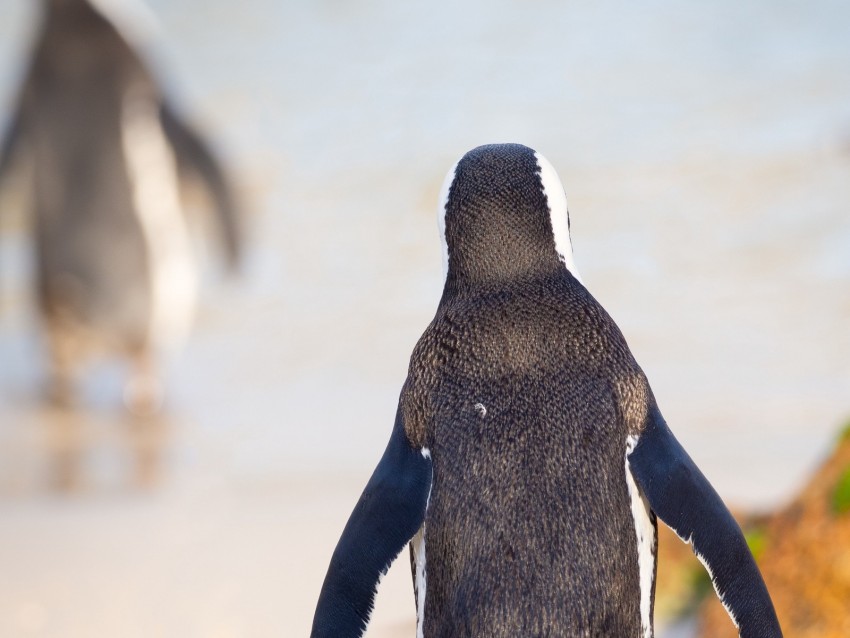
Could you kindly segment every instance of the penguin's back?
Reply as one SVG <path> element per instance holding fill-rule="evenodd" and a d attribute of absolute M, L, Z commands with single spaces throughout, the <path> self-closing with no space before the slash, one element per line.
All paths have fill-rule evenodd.
<path fill-rule="evenodd" d="M 39 201 L 48 217 L 62 215 L 55 210 L 60 207 L 93 217 L 98 215 L 92 209 L 102 200 L 102 206 L 115 210 L 118 201 L 129 201 L 129 190 L 122 141 L 122 133 L 128 99 L 159 101 L 157 86 L 139 57 L 120 33 L 107 19 L 85 2 L 56 15 L 48 15 L 37 42 L 23 97 L 31 152 L 39 168 L 35 176 L 50 193 Z M 121 216 L 118 210 L 111 217 Z"/>
<path fill-rule="evenodd" d="M 564 270 L 559 274 L 445 299 L 413 355 L 407 407 L 410 439 L 429 448 L 433 464 L 433 485 L 425 522 L 425 636 L 490 636 L 639 635 L 641 628 L 638 550 L 625 469 L 626 438 L 641 415 L 623 413 L 624 400 L 646 392 L 643 377 L 615 325 L 585 289 Z"/>
<path fill-rule="evenodd" d="M 46 17 L 23 93 L 29 152 L 33 167 L 33 194 L 40 302 L 47 313 L 61 312 L 100 335 L 135 348 L 148 342 L 155 331 L 154 316 L 160 311 L 158 272 L 164 259 L 155 253 L 164 238 L 171 255 L 170 268 L 176 280 L 191 278 L 183 254 L 187 252 L 185 221 L 180 214 L 175 160 L 162 131 L 159 108 L 162 101 L 159 87 L 139 55 L 113 23 L 87 2 L 81 2 Z M 189 304 L 176 297 L 173 307 Z M 168 244 L 181 244 L 173 251 Z"/>

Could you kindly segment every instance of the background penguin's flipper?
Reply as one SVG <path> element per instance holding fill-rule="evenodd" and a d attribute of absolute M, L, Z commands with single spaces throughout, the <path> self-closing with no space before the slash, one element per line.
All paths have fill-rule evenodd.
<path fill-rule="evenodd" d="M 782 636 L 774 608 L 761 575 L 739 527 L 715 491 L 670 431 L 658 410 L 654 408 L 650 413 L 646 427 L 628 458 L 629 467 L 656 515 L 685 541 L 691 543 L 696 554 L 707 568 L 718 595 L 738 628 L 742 638 L 776 638 Z"/>
<path fill-rule="evenodd" d="M 191 171 L 199 177 L 212 198 L 217 222 L 222 238 L 228 265 L 234 269 L 239 265 L 242 255 L 242 226 L 232 190 L 220 163 L 211 149 L 200 135 L 178 115 L 170 104 L 164 102 L 160 109 L 161 122 L 166 135 L 173 148 L 181 170 Z"/>
<path fill-rule="evenodd" d="M 23 123 L 19 109 L 13 115 L 6 125 L 0 145 L 0 182 L 1 184 L 13 163 L 22 135 Z"/>
<path fill-rule="evenodd" d="M 323 585 L 314 618 L 311 638 L 339 638 L 358 637 L 363 635 L 371 613 L 378 583 L 393 561 L 416 533 L 424 521 L 432 476 L 431 458 L 422 450 L 412 447 L 406 437 L 400 410 L 387 448 L 352 513 L 335 550 Z"/>

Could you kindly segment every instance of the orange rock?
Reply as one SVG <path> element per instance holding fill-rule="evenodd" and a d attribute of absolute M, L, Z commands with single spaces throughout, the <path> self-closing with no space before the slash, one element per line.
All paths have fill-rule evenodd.
<path fill-rule="evenodd" d="M 797 498 L 786 507 L 766 519 L 760 529 L 745 524 L 745 529 L 759 533 L 761 545 L 757 552 L 757 559 L 776 607 L 785 638 L 850 638 L 850 427 L 848 427 L 832 453 L 821 466 Z M 713 596 L 703 603 L 699 617 L 701 638 L 734 638 L 738 635 L 724 610 Z"/>

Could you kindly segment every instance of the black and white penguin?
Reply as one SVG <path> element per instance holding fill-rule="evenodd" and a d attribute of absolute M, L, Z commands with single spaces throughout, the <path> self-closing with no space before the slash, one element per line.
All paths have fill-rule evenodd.
<path fill-rule="evenodd" d="M 130 358 L 133 370 L 127 393 L 128 402 L 146 410 L 156 404 L 160 393 L 156 360 L 182 340 L 190 326 L 198 284 L 189 226 L 181 205 L 180 188 L 186 176 L 195 177 L 209 193 L 230 265 L 236 265 L 240 250 L 239 221 L 232 193 L 222 168 L 204 139 L 176 113 L 141 52 L 146 45 L 137 28 L 144 5 L 128 0 L 43 0 L 41 24 L 28 70 L 0 150 L 0 181 L 20 159 L 29 177 L 36 253 L 38 302 L 45 325 L 52 366 L 53 395 L 67 401 L 80 360 L 93 352 L 118 352 Z"/>
<path fill-rule="evenodd" d="M 774 638 L 782 635 L 768 592 L 742 534 L 724 504 L 665 424 L 647 381 L 615 323 L 582 284 L 573 262 L 565 193 L 552 167 L 540 154 L 519 144 L 481 146 L 467 153 L 448 174 L 441 199 L 440 220 L 446 270 L 445 287 L 436 315 L 414 350 L 389 444 L 345 527 L 326 576 L 314 618 L 312 638 L 361 636 L 367 626 L 378 582 L 405 545 L 410 544 L 420 638 L 551 636 L 652 637 L 656 560 L 656 516 L 674 529 L 702 560 L 742 637 Z"/>

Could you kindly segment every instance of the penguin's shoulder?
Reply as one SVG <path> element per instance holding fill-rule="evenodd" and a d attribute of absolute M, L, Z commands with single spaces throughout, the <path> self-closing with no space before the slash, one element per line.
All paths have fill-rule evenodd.
<path fill-rule="evenodd" d="M 444 296 L 434 318 L 416 345 L 411 358 L 410 375 L 432 377 L 441 373 L 460 374 L 470 370 L 479 373 L 548 364 L 556 365 L 560 362 L 599 368 L 636 367 L 635 363 L 622 332 L 600 303 L 581 285 L 564 272 L 564 277 L 537 279 L 506 286 L 480 289 L 462 294 Z"/>
<path fill-rule="evenodd" d="M 407 377 L 401 391 L 400 406 L 405 431 L 411 445 L 423 448 L 427 448 L 427 424 L 432 421 L 435 410 L 434 399 L 447 359 L 445 349 L 449 343 L 446 338 L 447 330 L 441 307 L 435 317 L 417 341 L 410 358 Z"/>
<path fill-rule="evenodd" d="M 570 285 L 553 285 L 549 282 L 534 282 L 525 285 L 480 291 L 443 300 L 434 318 L 414 348 L 403 393 L 406 429 L 412 443 L 427 446 L 427 433 L 440 405 L 448 399 L 494 387 L 508 379 L 537 379 L 550 392 L 559 384 L 576 387 L 589 384 L 604 391 L 616 405 L 616 410 L 629 432 L 636 432 L 644 420 L 651 393 L 646 377 L 634 358 L 621 331 L 605 310 L 583 286 L 574 282 Z"/>
<path fill-rule="evenodd" d="M 58 78 L 76 78 L 76 82 L 87 91 L 93 90 L 85 81 L 90 78 L 96 87 L 103 87 L 109 78 L 113 84 L 124 77 L 135 76 L 134 83 L 148 78 L 147 61 L 143 54 L 142 39 L 126 28 L 124 19 L 116 20 L 112 11 L 108 11 L 94 3 L 82 3 L 66 15 L 60 15 L 47 19 L 37 39 L 33 54 L 31 81 L 48 83 L 52 86 Z M 150 46 L 145 43 L 144 51 Z"/>
<path fill-rule="evenodd" d="M 537 358 L 542 363 L 551 358 L 601 365 L 614 365 L 616 359 L 630 364 L 630 353 L 622 333 L 612 318 L 589 291 L 565 271 L 549 276 L 514 282 L 509 285 L 479 289 L 444 301 L 429 329 L 431 333 L 423 345 L 438 348 L 445 357 L 462 362 L 471 359 L 492 356 L 491 365 L 524 364 L 526 358 Z M 510 357 L 512 348 L 516 348 L 521 361 Z"/>

